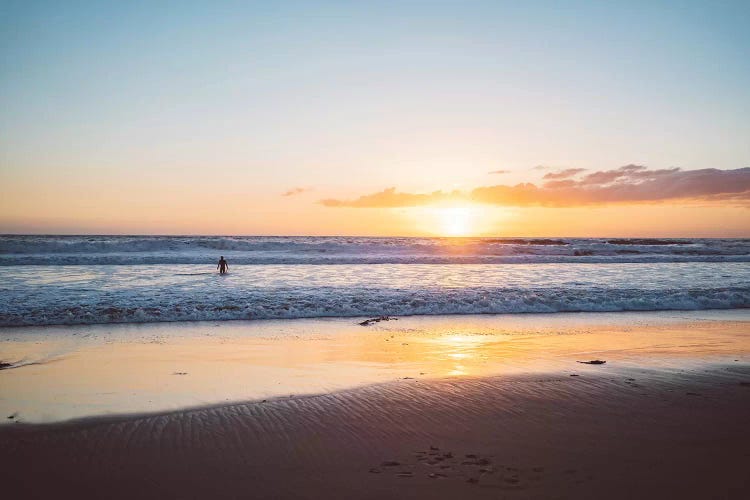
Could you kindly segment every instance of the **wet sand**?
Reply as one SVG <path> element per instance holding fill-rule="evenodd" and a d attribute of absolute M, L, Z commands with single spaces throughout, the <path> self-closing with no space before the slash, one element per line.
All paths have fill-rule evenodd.
<path fill-rule="evenodd" d="M 58 415 L 41 424 L 10 423 L 0 426 L 0 465 L 3 493 L 24 498 L 55 496 L 87 498 L 525 498 L 746 498 L 750 492 L 750 369 L 745 316 L 715 317 L 633 316 L 624 317 L 587 315 L 538 321 L 528 317 L 508 324 L 509 318 L 437 318 L 385 325 L 358 333 L 342 323 L 340 335 L 329 330 L 325 343 L 299 337 L 307 352 L 326 353 L 321 360 L 311 353 L 302 363 L 280 338 L 226 335 L 223 340 L 236 350 L 263 351 L 274 360 L 278 355 L 270 345 L 281 342 L 290 358 L 270 365 L 299 370 L 296 374 L 327 373 L 321 366 L 338 367 L 367 365 L 374 374 L 385 370 L 384 380 L 376 381 L 368 371 L 349 389 L 319 390 L 317 395 L 272 395 L 264 399 L 136 415 L 103 415 L 87 407 L 88 417 L 65 421 Z M 81 368 L 75 363 L 124 348 L 132 360 L 131 344 L 112 342 L 77 348 L 56 362 L 0 371 L 4 404 L 9 405 L 8 376 L 47 377 L 50 369 L 70 383 Z M 5 353 L 28 349 L 9 331 Z M 607 359 L 606 365 L 582 365 L 580 359 Z M 185 349 L 183 334 L 174 349 Z M 354 344 L 368 355 L 353 355 Z M 168 359 L 176 352 L 168 349 L 161 354 Z M 41 394 L 34 401 L 52 404 Z M 410 345 L 424 344 L 408 355 Z M 26 341 L 45 343 L 32 335 Z M 181 381 L 190 377 L 169 374 Z"/>
<path fill-rule="evenodd" d="M 79 421 L 39 426 L 21 424 L 0 430 L 4 492 L 15 499 L 48 496 L 88 498 L 704 498 L 747 498 L 750 488 L 747 466 L 750 459 L 750 388 L 740 383 L 750 381 L 750 370 L 719 368 L 709 372 L 684 374 L 679 377 L 641 374 L 635 381 L 598 375 L 488 378 L 423 382 L 408 380 L 331 394 L 209 408 L 135 418 Z"/>

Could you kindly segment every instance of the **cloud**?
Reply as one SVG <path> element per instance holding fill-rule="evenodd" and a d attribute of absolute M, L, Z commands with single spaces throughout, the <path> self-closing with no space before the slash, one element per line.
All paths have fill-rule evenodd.
<path fill-rule="evenodd" d="M 677 168 L 656 170 L 650 170 L 643 166 L 630 164 L 614 170 L 595 172 L 584 177 L 582 181 L 582 185 L 598 185 L 607 184 L 616 181 L 627 181 L 650 180 L 654 179 L 660 176 L 672 174 L 677 172 L 681 169 Z"/>
<path fill-rule="evenodd" d="M 571 179 L 564 179 L 562 180 L 555 180 L 546 182 L 542 185 L 546 188 L 551 188 L 555 189 L 573 187 L 575 186 L 577 182 Z"/>
<path fill-rule="evenodd" d="M 353 200 L 348 200 L 326 199 L 319 201 L 323 205 L 329 207 L 377 208 L 390 208 L 418 206 L 461 199 L 465 200 L 466 196 L 457 191 L 449 192 L 437 191 L 425 194 L 400 193 L 396 192 L 395 188 L 391 187 L 379 192 L 373 194 L 361 196 Z"/>
<path fill-rule="evenodd" d="M 595 172 L 586 176 L 581 181 L 549 183 L 540 188 L 532 184 L 513 186 L 493 186 L 475 189 L 472 193 L 472 199 L 486 203 L 523 206 L 532 205 L 561 207 L 621 203 L 645 203 L 669 201 L 710 201 L 719 199 L 750 202 L 750 168 L 731 170 L 707 169 L 684 171 L 677 169 L 651 170 L 641 166 L 629 165 L 618 169 Z"/>
<path fill-rule="evenodd" d="M 301 194 L 305 192 L 311 191 L 311 188 L 296 187 L 289 190 L 285 192 L 281 195 L 286 197 Z"/>
<path fill-rule="evenodd" d="M 561 179 L 565 179 L 576 175 L 586 170 L 587 169 L 581 168 L 569 168 L 561 171 L 548 173 L 543 176 L 544 179 L 556 180 Z"/>
<path fill-rule="evenodd" d="M 512 172 L 508 170 L 496 170 L 488 172 L 488 174 L 506 174 Z"/>
<path fill-rule="evenodd" d="M 618 169 L 593 172 L 579 180 L 569 179 L 550 180 L 540 187 L 532 183 L 478 187 L 467 193 L 437 191 L 425 194 L 401 193 L 392 188 L 350 200 L 327 199 L 319 202 L 328 207 L 353 207 L 362 208 L 419 206 L 448 201 L 466 201 L 505 206 L 532 206 L 565 207 L 627 203 L 653 203 L 666 201 L 728 203 L 750 206 L 750 167 L 732 170 L 708 169 L 683 171 L 678 168 L 653 170 L 637 165 L 627 165 Z"/>

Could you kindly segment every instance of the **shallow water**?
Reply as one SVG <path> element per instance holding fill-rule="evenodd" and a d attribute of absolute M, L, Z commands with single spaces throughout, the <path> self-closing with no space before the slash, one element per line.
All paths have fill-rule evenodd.
<path fill-rule="evenodd" d="M 486 264 L 274 265 L 231 265 L 230 274 L 221 277 L 208 266 L 194 264 L 74 266 L 0 266 L 0 326 L 62 324 L 338 317 L 373 315 L 404 315 L 571 312 L 730 309 L 750 307 L 750 263 L 700 263 L 521 264 L 507 265 Z"/>

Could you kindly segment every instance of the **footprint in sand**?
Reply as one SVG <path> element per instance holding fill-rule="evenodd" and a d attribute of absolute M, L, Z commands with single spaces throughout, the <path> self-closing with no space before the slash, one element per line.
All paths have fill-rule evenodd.
<path fill-rule="evenodd" d="M 420 475 L 430 479 L 462 480 L 470 484 L 482 483 L 483 486 L 514 490 L 522 489 L 528 486 L 528 481 L 540 481 L 545 470 L 542 466 L 533 467 L 527 474 L 515 467 L 507 466 L 493 466 L 491 458 L 475 453 L 455 454 L 451 451 L 441 451 L 438 446 L 431 445 L 427 449 L 412 451 L 413 460 L 391 460 L 383 461 L 380 466 L 369 469 L 370 473 L 379 474 L 391 471 L 398 478 L 412 478 Z M 411 468 L 415 466 L 419 468 L 414 470 L 404 470 L 403 467 Z M 575 473 L 574 469 L 568 472 Z"/>

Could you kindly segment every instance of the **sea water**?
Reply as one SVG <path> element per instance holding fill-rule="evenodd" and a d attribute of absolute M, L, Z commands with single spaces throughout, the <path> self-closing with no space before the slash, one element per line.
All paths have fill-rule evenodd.
<path fill-rule="evenodd" d="M 480 238 L 243 237 L 141 236 L 11 236 L 0 236 L 0 326 L 292 318 L 393 315 L 730 309 L 750 307 L 750 240 L 746 239 Z M 229 275 L 219 276 L 215 265 L 222 254 L 230 264 Z"/>

